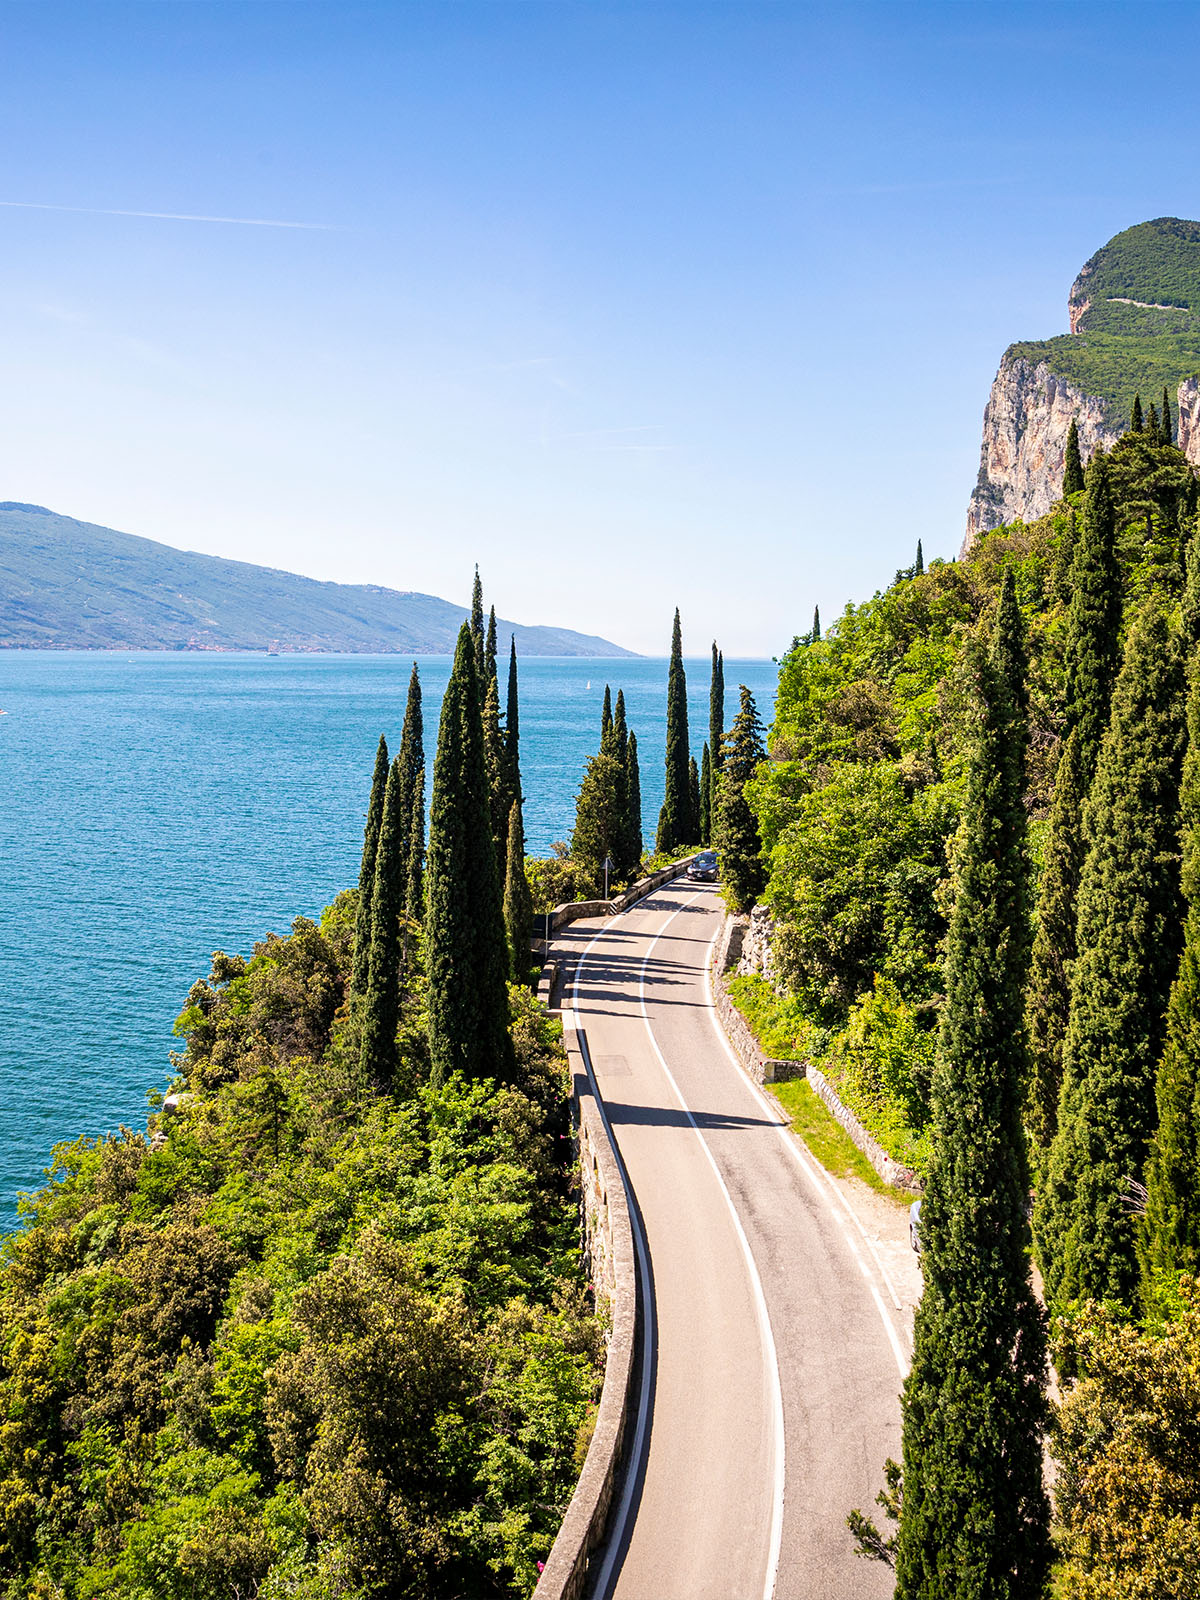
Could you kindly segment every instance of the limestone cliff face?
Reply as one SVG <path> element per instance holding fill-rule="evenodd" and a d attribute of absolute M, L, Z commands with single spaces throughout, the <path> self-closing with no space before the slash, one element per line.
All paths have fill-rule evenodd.
<path fill-rule="evenodd" d="M 1033 364 L 1024 357 L 1007 353 L 1001 363 L 985 410 L 979 475 L 968 509 L 964 553 L 980 533 L 1017 519 L 1028 521 L 1045 514 L 1060 494 L 1067 434 L 1072 417 L 1077 421 L 1081 451 L 1085 460 L 1098 442 L 1106 448 L 1119 436 L 1106 419 L 1103 400 L 1081 393 L 1043 361 Z M 1200 391 L 1197 397 L 1197 431 L 1200 436 Z"/>
<path fill-rule="evenodd" d="M 1177 444 L 1193 465 L 1200 466 L 1200 376 L 1182 379 L 1178 387 Z"/>

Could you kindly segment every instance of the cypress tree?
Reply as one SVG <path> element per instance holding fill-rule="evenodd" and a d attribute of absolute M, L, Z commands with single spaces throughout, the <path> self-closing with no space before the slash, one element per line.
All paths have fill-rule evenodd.
<path fill-rule="evenodd" d="M 443 700 L 434 767 L 426 874 L 426 936 L 429 1032 L 433 1082 L 438 1083 L 457 1070 L 469 1078 L 512 1078 L 513 1056 L 507 1023 L 507 946 L 501 890 L 491 832 L 490 803 L 474 642 L 469 625 L 464 624 L 459 636 L 454 663 Z"/>
<path fill-rule="evenodd" d="M 356 918 L 351 987 L 351 996 L 362 996 L 366 991 L 369 969 L 371 933 L 371 912 L 374 884 L 376 855 L 389 767 L 389 754 L 385 736 L 381 735 L 376 755 L 364 833 L 364 843 L 358 883 L 359 897 Z"/>
<path fill-rule="evenodd" d="M 628 822 L 627 807 L 624 800 L 624 776 L 614 753 L 610 735 L 597 754 L 589 759 L 577 798 L 575 823 L 571 840 L 571 856 L 582 876 L 598 892 L 603 888 L 604 876 L 603 863 L 607 855 L 617 866 Z"/>
<path fill-rule="evenodd" d="M 1200 652 L 1200 542 L 1193 538 L 1187 554 L 1187 584 L 1182 612 L 1182 638 L 1187 664 L 1187 745 L 1180 796 L 1182 858 L 1181 887 L 1187 906 L 1180 963 L 1168 1005 L 1166 1048 L 1157 1072 L 1155 1094 L 1158 1122 L 1146 1175 L 1147 1201 L 1140 1239 L 1144 1299 L 1151 1302 L 1156 1280 L 1183 1271 L 1200 1274 Z"/>
<path fill-rule="evenodd" d="M 1084 819 L 1088 848 L 1081 879 L 1070 1014 L 1065 1044 L 1057 1129 L 1034 1216 L 1048 1303 L 1056 1311 L 1080 1296 L 1132 1304 L 1137 1285 L 1136 1226 L 1128 1201 L 1128 1183 L 1140 1179 L 1155 1121 L 1154 1080 L 1164 1041 L 1166 1008 L 1181 946 L 1178 835 L 1179 784 L 1184 742 L 1183 676 L 1178 641 L 1153 603 L 1144 606 L 1130 629 L 1107 730 Z"/>
<path fill-rule="evenodd" d="M 602 747 L 610 739 L 613 719 L 610 686 L 606 683 L 604 692 L 601 721 L 601 743 Z"/>
<path fill-rule="evenodd" d="M 719 652 L 715 640 L 712 646 L 712 662 L 710 679 L 708 761 L 708 779 L 701 774 L 703 808 L 709 823 L 709 833 L 704 834 L 702 817 L 701 839 L 706 843 L 711 835 L 711 823 L 716 801 L 716 786 L 719 776 L 720 747 L 724 734 L 725 697 L 723 653 Z"/>
<path fill-rule="evenodd" d="M 1062 494 L 1064 498 L 1083 489 L 1084 485 L 1084 473 L 1079 444 L 1077 421 L 1073 416 L 1069 425 L 1066 443 Z"/>
<path fill-rule="evenodd" d="M 765 887 L 765 873 L 761 857 L 761 841 L 757 821 L 745 795 L 745 786 L 766 756 L 762 724 L 749 688 L 740 685 L 740 709 L 725 740 L 713 827 L 714 844 L 721 857 L 721 873 L 726 901 L 733 912 L 747 912 L 755 903 Z"/>
<path fill-rule="evenodd" d="M 922 542 L 918 539 L 915 563 L 914 566 L 914 576 L 918 576 L 923 574 L 925 569 L 924 564 Z"/>
<path fill-rule="evenodd" d="M 1069 606 L 1071 595 L 1071 577 L 1078 536 L 1078 523 L 1076 510 L 1072 508 L 1067 515 L 1066 524 L 1059 536 L 1053 578 L 1055 594 L 1065 606 Z"/>
<path fill-rule="evenodd" d="M 426 840 L 426 727 L 421 708 L 421 676 L 413 661 L 413 671 L 408 679 L 408 698 L 405 703 L 405 723 L 400 739 L 400 806 L 405 834 L 405 857 L 401 906 L 405 915 L 421 921 L 421 882 Z M 419 832 L 415 847 L 413 837 L 414 825 Z"/>
<path fill-rule="evenodd" d="M 626 771 L 628 823 L 629 830 L 630 869 L 634 871 L 641 861 L 644 849 L 640 776 L 636 735 L 631 731 L 629 735 Z"/>
<path fill-rule="evenodd" d="M 688 731 L 686 681 L 682 656 L 680 615 L 677 607 L 674 618 L 667 696 L 667 720 L 665 766 L 665 796 L 659 819 L 656 841 L 656 852 L 669 853 L 688 841 L 686 836 L 690 819 Z"/>
<path fill-rule="evenodd" d="M 814 606 L 813 622 L 812 629 L 812 642 L 820 642 L 822 636 L 820 619 L 819 606 Z"/>
<path fill-rule="evenodd" d="M 629 735 L 623 689 L 617 693 L 610 737 L 612 750 L 618 764 L 619 774 L 620 824 L 616 859 L 620 875 L 632 875 L 641 861 L 640 826 L 635 830 L 631 810 L 629 759 Z"/>
<path fill-rule="evenodd" d="M 1150 402 L 1147 410 L 1145 430 L 1152 440 L 1156 443 L 1160 441 L 1160 429 L 1157 409 L 1154 403 Z"/>
<path fill-rule="evenodd" d="M 1065 652 L 1067 716 L 1070 724 L 1079 730 L 1081 771 L 1085 788 L 1091 783 L 1108 714 L 1118 660 L 1121 609 L 1120 576 L 1115 550 L 1115 513 L 1106 458 L 1098 449 L 1086 469 L 1083 523 L 1073 560 Z"/>
<path fill-rule="evenodd" d="M 499 701 L 497 680 L 494 676 L 486 681 L 482 714 L 485 757 L 488 783 L 491 836 L 497 864 L 504 862 L 507 856 L 507 825 L 514 798 L 510 782 L 510 766 L 507 747 L 499 724 Z"/>
<path fill-rule="evenodd" d="M 505 735 L 514 790 L 519 794 L 519 705 L 517 655 L 515 647 L 515 636 L 510 636 L 510 657 L 508 678 L 505 726 Z"/>
<path fill-rule="evenodd" d="M 1077 899 L 1084 858 L 1083 811 L 1085 797 L 1078 731 L 1071 730 L 1059 758 L 1038 905 L 1037 931 L 1033 946 L 1027 1008 L 1031 1057 L 1031 1076 L 1026 1119 L 1036 1166 L 1055 1135 L 1062 1074 L 1062 1059 L 1070 1001 L 1070 976 L 1076 953 Z"/>
<path fill-rule="evenodd" d="M 1164 385 L 1162 396 L 1162 409 L 1160 421 L 1161 431 L 1161 439 L 1164 444 L 1170 445 L 1174 444 L 1174 428 L 1171 405 L 1168 390 Z"/>
<path fill-rule="evenodd" d="M 709 745 L 706 740 L 703 746 L 700 779 L 700 843 L 706 846 L 710 845 L 712 832 L 711 817 L 712 782 L 712 770 Z"/>
<path fill-rule="evenodd" d="M 490 608 L 486 637 L 484 666 L 485 676 L 484 683 L 495 680 L 497 676 L 497 628 L 495 608 L 493 604 Z"/>
<path fill-rule="evenodd" d="M 477 679 L 481 697 L 485 687 L 483 675 L 484 666 L 485 639 L 482 586 L 478 566 L 476 564 L 474 577 L 470 621 L 470 629 L 476 656 Z"/>
<path fill-rule="evenodd" d="M 529 981 L 531 965 L 530 942 L 532 923 L 532 901 L 525 870 L 523 824 L 520 804 L 514 800 L 508 821 L 506 871 L 503 907 L 509 954 L 509 980 L 523 985 Z"/>
<path fill-rule="evenodd" d="M 1138 432 L 1144 431 L 1144 419 L 1140 394 L 1135 396 L 1133 403 L 1131 415 L 1131 431 Z"/>
<path fill-rule="evenodd" d="M 402 951 L 402 918 L 405 906 L 405 869 L 408 853 L 408 820 L 403 811 L 404 776 L 400 755 L 390 763 L 376 857 L 369 970 L 364 1002 L 361 1045 L 361 1065 L 365 1081 L 381 1088 L 391 1086 L 399 1063 L 396 1042 L 400 1011 L 400 975 Z"/>
<path fill-rule="evenodd" d="M 1047 1419 L 1045 1330 L 1028 1266 L 1027 1172 L 1020 1116 L 1024 1067 L 1023 976 L 1029 949 L 1026 825 L 1023 796 L 1027 727 L 1023 632 L 1011 574 L 1007 574 L 988 649 L 974 644 L 970 659 L 978 685 L 976 729 L 968 769 L 955 900 L 947 943 L 945 1004 L 932 1089 L 933 1151 L 920 1211 L 924 1291 L 916 1313 L 913 1364 L 903 1392 L 903 1491 L 896 1559 L 896 1600 L 1041 1600 L 1050 1563 L 1049 1510 L 1042 1478 L 1041 1436 Z"/>
<path fill-rule="evenodd" d="M 694 844 L 700 841 L 701 819 L 700 775 L 694 756 L 689 758 L 688 777 L 689 812 L 689 825 L 686 839 L 689 844 Z"/>

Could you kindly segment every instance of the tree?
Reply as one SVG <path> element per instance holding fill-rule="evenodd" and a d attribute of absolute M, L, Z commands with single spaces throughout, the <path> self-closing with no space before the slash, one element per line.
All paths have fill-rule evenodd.
<path fill-rule="evenodd" d="M 1160 435 L 1162 443 L 1171 446 L 1174 442 L 1174 429 L 1171 404 L 1168 389 L 1164 386 L 1162 394 L 1162 408 L 1160 422 Z"/>
<path fill-rule="evenodd" d="M 389 754 L 385 736 L 381 735 L 376 755 L 366 820 L 358 886 L 359 895 L 356 922 L 351 988 L 352 995 L 360 997 L 366 992 L 370 958 L 371 926 L 371 909 L 374 885 L 376 855 L 389 767 Z"/>
<path fill-rule="evenodd" d="M 665 766 L 665 798 L 660 814 L 656 840 L 656 851 L 669 854 L 688 842 L 690 811 L 688 764 L 689 760 L 686 681 L 682 656 L 680 616 L 677 607 L 674 618 L 667 695 L 667 720 Z"/>
<path fill-rule="evenodd" d="M 1132 1304 L 1137 1286 L 1136 1221 L 1129 1204 L 1129 1181 L 1140 1179 L 1155 1121 L 1154 1078 L 1164 1042 L 1166 1007 L 1181 948 L 1178 837 L 1179 784 L 1184 742 L 1183 677 L 1178 640 L 1153 602 L 1143 606 L 1131 627 L 1085 820 L 1088 848 L 1080 883 L 1075 962 L 1057 1127 L 1034 1217 L 1048 1303 L 1054 1311 L 1083 1296 Z"/>
<path fill-rule="evenodd" d="M 1192 538 L 1187 557 L 1187 586 L 1183 608 L 1182 637 L 1188 669 L 1187 744 L 1180 795 L 1182 861 L 1181 888 L 1187 906 L 1179 971 L 1172 986 L 1168 1009 L 1166 1047 L 1156 1075 L 1155 1094 L 1158 1122 L 1146 1174 L 1147 1199 L 1140 1240 L 1144 1300 L 1151 1303 L 1159 1280 L 1171 1281 L 1178 1272 L 1200 1273 L 1200 651 L 1200 540 Z"/>
<path fill-rule="evenodd" d="M 484 659 L 485 687 L 487 683 L 497 678 L 497 628 L 495 608 L 492 604 L 489 613 L 489 618 L 486 635 Z"/>
<path fill-rule="evenodd" d="M 1033 946 L 1027 1007 L 1031 1060 L 1031 1072 L 1026 1121 L 1036 1164 L 1048 1148 L 1056 1131 L 1063 1054 L 1070 1001 L 1070 976 L 1076 954 L 1077 899 L 1084 858 L 1083 811 L 1085 797 L 1077 730 L 1068 735 L 1059 759 L 1038 904 L 1037 931 Z"/>
<path fill-rule="evenodd" d="M 1154 403 L 1150 402 L 1147 409 L 1145 425 L 1145 431 L 1154 442 L 1160 442 L 1161 436 L 1157 409 Z"/>
<path fill-rule="evenodd" d="M 1043 1318 L 1030 1281 L 1025 1205 L 1028 1183 L 1020 1112 L 1024 1071 L 1023 982 L 1029 947 L 1026 820 L 1023 802 L 1025 756 L 1028 739 L 1023 630 L 1011 572 L 1007 573 L 987 650 L 975 644 L 970 665 L 976 684 L 976 722 L 969 760 L 955 898 L 946 953 L 946 997 L 932 1091 L 934 1136 L 921 1216 L 924 1292 L 916 1314 L 913 1365 L 903 1391 L 903 1484 L 896 1552 L 897 1600 L 1033 1600 L 1043 1594 L 1050 1558 L 1047 1499 L 1042 1480 L 1041 1438 L 1046 1418 L 1046 1356 Z"/>
<path fill-rule="evenodd" d="M 476 654 L 477 679 L 479 683 L 479 690 L 481 697 L 485 689 L 484 672 L 485 633 L 484 628 L 482 587 L 478 565 L 475 566 L 470 621 L 470 629 Z"/>
<path fill-rule="evenodd" d="M 924 563 L 922 543 L 919 537 L 917 544 L 916 558 L 913 571 L 915 576 L 919 576 L 923 574 L 925 569 Z"/>
<path fill-rule="evenodd" d="M 610 737 L 612 725 L 612 706 L 610 686 L 606 683 L 604 691 L 601 720 L 601 744 L 603 745 Z"/>
<path fill-rule="evenodd" d="M 1144 431 L 1144 422 L 1142 405 L 1140 394 L 1136 394 L 1133 402 L 1131 416 L 1131 431 L 1138 432 Z"/>
<path fill-rule="evenodd" d="M 821 638 L 821 624 L 820 619 L 819 606 L 814 606 L 813 622 L 812 627 L 811 639 L 813 643 L 820 642 Z"/>
<path fill-rule="evenodd" d="M 408 856 L 410 819 L 403 812 L 404 777 L 401 758 L 398 754 L 391 763 L 387 782 L 376 858 L 369 971 L 364 1003 L 360 1061 L 365 1082 L 376 1088 L 391 1087 L 399 1064 L 396 1037 L 400 1014 L 400 988 L 402 949 L 402 924 L 406 893 L 405 872 Z"/>
<path fill-rule="evenodd" d="M 620 768 L 620 791 L 621 825 L 617 853 L 615 858 L 620 876 L 630 876 L 635 873 L 641 859 L 641 837 L 640 820 L 635 824 L 632 812 L 630 769 L 630 741 L 623 690 L 618 689 L 611 730 L 611 748 Z"/>
<path fill-rule="evenodd" d="M 510 656 L 507 691 L 505 726 L 505 737 L 509 760 L 510 778 L 514 792 L 520 799 L 519 758 L 519 700 L 517 658 L 515 646 L 515 636 L 510 636 Z"/>
<path fill-rule="evenodd" d="M 1106 459 L 1098 449 L 1087 466 L 1083 523 L 1073 561 L 1065 648 L 1066 708 L 1069 724 L 1079 730 L 1081 778 L 1086 789 L 1091 783 L 1108 714 L 1118 660 L 1121 607 L 1120 576 L 1115 549 L 1115 514 Z"/>
<path fill-rule="evenodd" d="M 509 981 L 520 984 L 528 983 L 530 974 L 530 939 L 532 923 L 532 898 L 525 872 L 523 824 L 520 804 L 514 800 L 511 808 L 507 831 L 507 855 L 503 910 L 509 950 Z"/>
<path fill-rule="evenodd" d="M 456 1070 L 469 1078 L 511 1078 L 514 1058 L 507 1026 L 507 944 L 500 887 L 491 832 L 490 804 L 474 640 L 466 623 L 460 631 L 453 667 L 443 700 L 434 768 L 426 874 L 426 947 L 428 974 L 428 1020 L 433 1082 L 440 1083 Z"/>
<path fill-rule="evenodd" d="M 700 825 L 699 842 L 707 847 L 710 843 L 712 834 L 711 809 L 713 783 L 712 778 L 712 767 L 709 746 L 707 741 L 703 744 L 700 777 Z"/>
<path fill-rule="evenodd" d="M 1064 498 L 1080 491 L 1084 488 L 1084 473 L 1079 444 L 1077 421 L 1073 416 L 1070 422 L 1066 441 L 1062 493 Z"/>
<path fill-rule="evenodd" d="M 634 871 L 640 863 L 644 851 L 640 778 L 636 735 L 631 731 L 628 738 L 627 775 L 627 798 L 630 862 Z"/>
<path fill-rule="evenodd" d="M 702 785 L 702 793 L 706 798 L 706 808 L 710 823 L 715 808 L 716 794 L 716 784 L 719 776 L 720 748 L 725 729 L 725 693 L 723 657 L 714 640 L 712 647 L 712 661 L 710 681 L 709 714 L 709 778 L 706 786 Z M 702 831 L 702 842 L 707 842 L 707 838 Z"/>
<path fill-rule="evenodd" d="M 399 756 L 401 770 L 399 808 L 405 844 L 400 906 L 405 915 L 419 917 L 423 861 L 424 827 L 424 751 L 422 694 L 418 669 L 414 661 L 409 683 Z M 414 851 L 414 830 L 418 836 Z"/>
<path fill-rule="evenodd" d="M 701 835 L 701 802 L 699 770 L 694 756 L 689 758 L 688 777 L 689 817 L 688 840 L 692 843 L 699 842 Z"/>
<path fill-rule="evenodd" d="M 486 679 L 482 712 L 485 758 L 488 781 L 490 824 L 495 858 L 498 864 L 507 860 L 507 826 L 514 798 L 511 783 L 511 771 L 505 739 L 500 727 L 498 686 L 496 678 Z"/>
<path fill-rule="evenodd" d="M 715 821 L 715 845 L 720 855 L 722 882 L 727 903 L 734 912 L 747 912 L 763 891 L 765 876 L 757 821 L 746 797 L 745 787 L 766 757 L 763 727 L 750 689 L 740 685 L 740 709 L 724 742 Z"/>

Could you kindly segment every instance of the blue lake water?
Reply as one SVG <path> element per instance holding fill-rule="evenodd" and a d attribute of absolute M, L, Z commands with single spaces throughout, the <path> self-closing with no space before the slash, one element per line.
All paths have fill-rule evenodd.
<path fill-rule="evenodd" d="M 397 747 L 411 662 L 399 657 L 0 651 L 0 1181 L 0 1228 L 11 1223 L 17 1191 L 38 1185 L 53 1142 L 145 1123 L 147 1089 L 161 1088 L 170 1072 L 171 1025 L 193 980 L 207 972 L 213 949 L 245 953 L 269 930 L 285 932 L 296 914 L 315 916 L 340 889 L 356 882 L 373 753 L 381 731 Z M 521 662 L 521 749 L 528 849 L 538 855 L 569 835 L 582 768 L 597 746 L 604 684 L 622 687 L 639 746 L 645 833 L 651 841 L 662 797 L 667 662 L 652 660 L 538 659 Z M 736 712 L 738 683 L 750 686 L 765 722 L 770 722 L 777 672 L 768 661 L 727 661 L 727 723 Z M 697 756 L 708 729 L 708 660 L 687 662 L 691 735 Z M 420 659 L 429 764 L 449 659 Z"/>

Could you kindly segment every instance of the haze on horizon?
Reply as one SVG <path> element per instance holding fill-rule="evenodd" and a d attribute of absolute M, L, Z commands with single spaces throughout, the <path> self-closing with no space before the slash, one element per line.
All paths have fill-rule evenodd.
<path fill-rule="evenodd" d="M 1081 263 L 1120 228 L 1159 215 L 1197 216 L 1197 198 L 1162 110 L 1189 104 L 1200 17 L 1191 9 L 1049 4 L 540 4 L 495 0 L 387 5 L 193 3 L 186 6 L 50 0 L 6 6 L 0 121 L 8 154 L 0 190 L 0 292 L 7 371 L 0 414 L 6 448 L 0 495 L 179 546 L 340 581 L 420 591 L 466 604 L 474 562 L 504 614 L 608 636 L 640 652 L 665 654 L 673 605 L 681 606 L 689 656 L 718 637 L 728 656 L 778 654 L 819 603 L 825 620 L 887 582 L 923 539 L 926 558 L 956 553 L 977 465 L 981 415 L 996 363 L 1008 342 L 1066 331 L 1065 294 Z"/>

